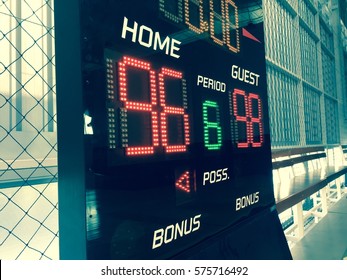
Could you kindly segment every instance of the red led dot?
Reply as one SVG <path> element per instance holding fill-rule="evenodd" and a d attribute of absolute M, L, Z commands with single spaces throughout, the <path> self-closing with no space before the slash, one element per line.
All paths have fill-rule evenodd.
<path fill-rule="evenodd" d="M 179 178 L 176 182 L 175 184 L 176 188 L 177 188 L 187 193 L 190 193 L 190 180 L 189 171 L 185 171 Z"/>
<path fill-rule="evenodd" d="M 250 119 L 250 124 L 251 136 L 250 143 L 252 147 L 261 147 L 264 141 L 263 137 L 263 133 L 262 112 L 262 105 L 261 100 L 258 94 L 250 93 L 249 96 Z M 255 143 L 254 136 L 254 125 L 258 126 L 259 134 L 259 141 Z M 258 116 L 254 116 L 253 108 L 252 103 L 253 100 L 256 100 L 258 107 L 257 105 Z"/>
<path fill-rule="evenodd" d="M 121 109 L 125 111 L 121 116 L 121 120 L 122 126 L 126 129 L 128 120 L 127 111 L 137 111 L 151 113 L 151 132 L 152 142 L 150 146 L 138 147 L 134 147 L 128 146 L 129 140 L 129 136 L 132 132 L 127 130 L 122 136 L 122 141 L 126 150 L 126 154 L 130 156 L 143 155 L 154 153 L 154 147 L 162 145 L 167 153 L 176 153 L 185 152 L 190 142 L 189 115 L 184 113 L 187 108 L 185 84 L 182 72 L 168 68 L 163 67 L 158 75 L 157 81 L 155 71 L 151 69 L 151 63 L 127 56 L 125 56 L 118 64 L 119 101 L 123 102 Z M 136 100 L 129 100 L 129 87 L 127 79 L 131 68 L 148 72 L 150 96 L 150 102 L 148 103 Z M 183 102 L 182 107 L 167 106 L 166 101 L 168 93 L 165 88 L 165 80 L 169 77 L 175 79 L 182 80 L 182 97 Z M 178 118 L 182 118 L 183 130 L 183 135 L 178 137 L 182 139 L 182 144 L 170 145 L 169 141 L 168 132 L 171 128 L 168 128 L 168 117 L 175 114 Z M 157 85 L 159 90 L 159 95 L 157 91 Z M 158 108 L 158 101 L 161 108 Z"/>
<path fill-rule="evenodd" d="M 233 109 L 235 118 L 237 123 L 245 123 L 246 129 L 246 139 L 242 141 L 238 139 L 237 147 L 241 148 L 256 147 L 261 147 L 264 141 L 263 133 L 262 112 L 262 105 L 261 100 L 258 94 L 251 93 L 247 95 L 244 91 L 235 88 L 233 98 Z M 237 96 L 242 96 L 244 99 L 244 107 L 245 115 L 240 115 L 241 108 L 238 107 L 239 105 L 237 101 Z M 257 110 L 255 110 L 259 113 L 255 117 L 253 110 L 253 103 L 254 99 L 257 103 Z M 259 136 L 259 140 L 255 142 L 255 133 L 254 128 L 256 127 L 258 128 Z M 237 136 L 240 138 L 240 135 Z"/>
<path fill-rule="evenodd" d="M 118 63 L 119 75 L 119 91 L 120 101 L 124 102 L 124 108 L 128 110 L 134 111 L 138 111 L 147 112 L 151 113 L 152 139 L 152 146 L 138 147 L 126 147 L 126 154 L 130 156 L 153 154 L 154 152 L 154 146 L 159 146 L 159 137 L 158 133 L 153 133 L 158 130 L 157 112 L 155 110 L 157 103 L 157 97 L 156 86 L 155 71 L 151 70 L 151 66 L 150 63 L 137 59 L 125 56 L 123 57 L 123 61 Z M 127 70 L 129 67 L 136 68 L 141 71 L 145 71 L 149 72 L 150 88 L 150 94 L 151 102 L 147 103 L 134 101 L 130 101 L 128 98 L 128 94 L 127 90 L 128 86 L 126 76 L 127 78 Z M 128 142 L 127 135 L 123 138 L 123 142 Z"/>
<path fill-rule="evenodd" d="M 126 152 L 127 155 L 140 155 L 153 154 L 154 152 L 154 148 L 152 147 L 127 147 Z"/>
<path fill-rule="evenodd" d="M 246 129 L 245 142 L 240 142 L 240 139 L 238 139 L 237 147 L 240 148 L 247 148 L 249 144 L 248 143 L 249 126 L 248 125 L 247 116 L 249 115 L 248 110 L 248 100 L 245 91 L 237 89 L 234 90 L 233 101 L 233 107 L 234 115 L 236 119 L 237 122 L 245 123 Z M 238 96 L 242 96 L 244 100 L 245 111 L 245 115 L 240 115 L 240 111 L 238 105 Z"/>
<path fill-rule="evenodd" d="M 163 108 L 163 112 L 161 114 L 161 129 L 162 145 L 164 146 L 167 153 L 173 153 L 186 152 L 187 146 L 190 142 L 189 125 L 189 118 L 185 116 L 185 109 L 179 107 L 167 106 L 166 101 L 167 96 L 167 92 L 165 88 L 165 76 L 177 79 L 183 79 L 183 73 L 175 70 L 163 67 L 160 72 L 158 76 L 159 86 L 160 100 L 160 104 Z M 181 145 L 169 145 L 168 140 L 168 134 L 167 121 L 168 115 L 181 115 L 183 119 L 184 129 L 184 143 Z M 181 94 L 184 94 L 183 89 Z"/>

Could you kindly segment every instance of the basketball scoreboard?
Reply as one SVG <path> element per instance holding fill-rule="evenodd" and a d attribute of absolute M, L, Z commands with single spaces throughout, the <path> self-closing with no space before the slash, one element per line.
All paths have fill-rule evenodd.
<path fill-rule="evenodd" d="M 82 55 L 85 113 L 90 121 L 85 125 L 93 130 L 85 136 L 87 156 L 86 167 L 88 171 L 87 188 L 87 254 L 89 259 L 145 259 L 182 258 L 181 253 L 206 241 L 274 205 L 266 82 L 263 23 L 261 19 L 247 13 L 248 7 L 257 5 L 258 13 L 262 14 L 260 1 L 214 0 L 146 0 L 102 1 L 90 0 L 81 5 Z"/>

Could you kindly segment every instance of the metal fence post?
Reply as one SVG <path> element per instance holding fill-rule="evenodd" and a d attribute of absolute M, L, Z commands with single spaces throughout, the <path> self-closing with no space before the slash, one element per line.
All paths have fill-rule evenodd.
<path fill-rule="evenodd" d="M 85 191 L 83 129 L 82 79 L 80 57 L 80 33 L 79 9 L 80 1 L 62 0 L 55 2 L 56 51 L 57 93 L 58 142 L 59 196 L 60 259 L 86 259 L 86 228 L 85 211 L 86 204 Z"/>

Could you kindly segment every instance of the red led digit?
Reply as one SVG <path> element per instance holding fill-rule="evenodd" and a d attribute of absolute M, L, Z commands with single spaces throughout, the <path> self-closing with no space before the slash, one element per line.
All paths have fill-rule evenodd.
<path fill-rule="evenodd" d="M 248 98 L 249 102 L 249 108 L 250 120 L 249 124 L 250 128 L 250 139 L 249 141 L 252 147 L 261 147 L 264 141 L 263 138 L 263 133 L 262 112 L 262 104 L 259 95 L 252 93 L 250 93 Z M 255 116 L 255 112 L 253 110 L 253 106 L 252 101 L 256 101 L 257 116 Z M 255 139 L 255 133 L 256 135 L 255 129 L 259 133 L 259 137 L 257 142 Z"/>
<path fill-rule="evenodd" d="M 187 147 L 190 143 L 190 138 L 189 117 L 186 113 L 187 105 L 187 99 L 186 84 L 182 72 L 163 67 L 158 75 L 158 80 L 155 71 L 151 69 L 150 63 L 134 58 L 125 56 L 118 63 L 118 76 L 119 100 L 122 104 L 119 114 L 120 118 L 119 130 L 122 146 L 125 150 L 127 156 L 149 155 L 155 152 L 154 148 L 160 145 L 164 147 L 166 153 L 178 153 L 187 151 Z M 114 110 L 108 114 L 110 118 L 114 117 Z M 110 141 L 114 139 L 110 137 Z"/>
<path fill-rule="evenodd" d="M 118 63 L 119 75 L 119 91 L 120 101 L 124 102 L 124 108 L 121 109 L 122 137 L 123 146 L 126 148 L 126 154 L 130 156 L 153 154 L 155 146 L 159 146 L 159 138 L 158 113 L 154 110 L 157 103 L 156 80 L 155 71 L 151 70 L 151 66 L 150 63 L 126 56 Z M 132 111 L 147 112 L 150 114 L 152 135 L 152 145 L 148 146 L 133 146 L 129 147 L 127 143 L 128 141 L 127 120 L 127 111 Z M 150 90 L 150 103 L 141 102 L 129 100 L 128 88 L 129 86 L 127 73 L 130 68 L 148 72 L 150 84 L 149 86 Z"/>
<path fill-rule="evenodd" d="M 234 136 L 237 142 L 237 147 L 240 148 L 257 147 L 261 147 L 264 142 L 264 135 L 262 117 L 262 103 L 260 98 L 258 94 L 251 93 L 247 94 L 244 90 L 235 89 L 232 99 L 232 107 L 234 119 L 234 125 L 232 121 L 232 129 L 235 131 Z"/>
<path fill-rule="evenodd" d="M 166 77 L 170 77 L 174 79 L 178 79 L 183 82 L 182 76 L 182 72 L 181 72 L 166 68 L 162 68 L 160 73 L 158 74 L 159 86 L 160 106 L 162 107 L 162 111 L 160 115 L 161 127 L 161 135 L 162 145 L 167 153 L 186 152 L 187 147 L 190 143 L 189 118 L 187 114 L 185 114 L 185 106 L 186 93 L 184 92 L 183 85 L 180 93 L 176 92 L 174 94 L 182 94 L 183 105 L 182 107 L 172 106 L 167 105 L 167 91 L 166 87 L 165 82 Z M 183 127 L 183 143 L 170 145 L 168 137 L 169 132 L 168 121 L 168 117 L 171 115 L 176 115 L 182 117 Z"/>
<path fill-rule="evenodd" d="M 233 107 L 234 115 L 239 126 L 243 126 L 245 129 L 243 130 L 246 130 L 246 134 L 242 136 L 245 139 L 240 140 L 240 130 L 238 134 L 239 137 L 237 145 L 238 148 L 247 148 L 249 143 L 248 141 L 250 132 L 247 117 L 249 116 L 248 99 L 246 95 L 245 91 L 237 89 L 234 90 L 233 101 Z M 243 98 L 245 108 L 240 109 L 238 105 L 238 96 L 242 96 L 240 97 Z M 244 111 L 244 115 L 241 115 L 241 113 L 242 109 L 246 109 Z"/>

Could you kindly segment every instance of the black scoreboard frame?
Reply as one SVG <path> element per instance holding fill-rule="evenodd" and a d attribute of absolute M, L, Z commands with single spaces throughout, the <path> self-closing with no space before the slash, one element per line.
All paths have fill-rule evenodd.
<path fill-rule="evenodd" d="M 236 259 L 286 259 L 291 257 L 276 213 L 272 182 L 271 148 L 269 131 L 264 42 L 262 21 L 238 26 L 238 0 L 220 0 L 221 16 L 210 11 L 217 0 L 204 1 L 178 0 L 112 1 L 91 0 L 83 1 L 65 1 L 55 2 L 58 139 L 60 255 L 62 259 Z M 221 32 L 217 35 L 215 17 L 219 19 Z M 196 11 L 195 18 L 191 17 L 193 7 Z M 220 252 L 221 243 L 226 247 Z"/>

